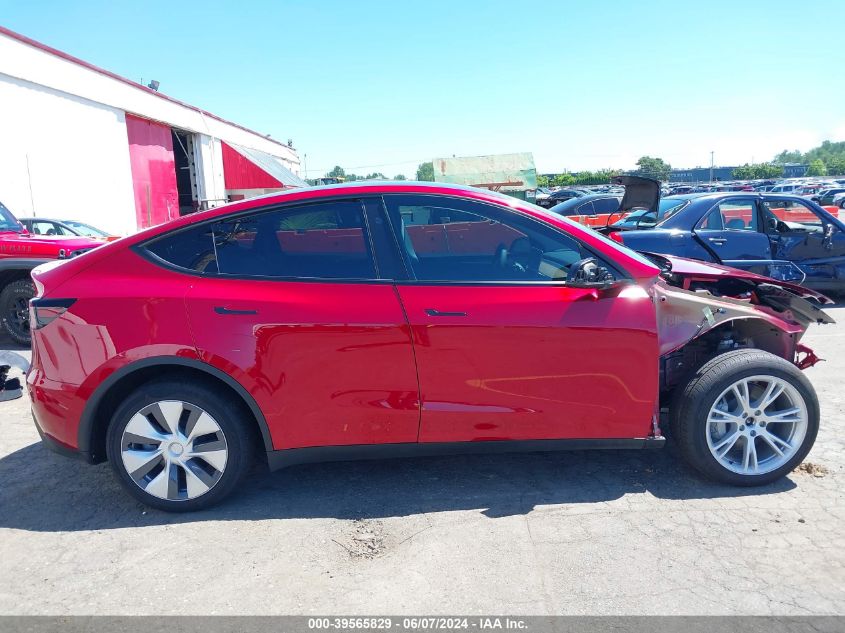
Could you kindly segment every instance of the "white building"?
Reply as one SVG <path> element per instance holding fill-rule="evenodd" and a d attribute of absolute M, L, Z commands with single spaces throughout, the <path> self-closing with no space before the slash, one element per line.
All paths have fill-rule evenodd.
<path fill-rule="evenodd" d="M 231 200 L 307 184 L 299 178 L 300 160 L 294 149 L 260 134 L 0 27 L 0 200 L 19 217 L 42 217 L 81 220 L 120 236 L 197 210 L 217 206 Z"/>

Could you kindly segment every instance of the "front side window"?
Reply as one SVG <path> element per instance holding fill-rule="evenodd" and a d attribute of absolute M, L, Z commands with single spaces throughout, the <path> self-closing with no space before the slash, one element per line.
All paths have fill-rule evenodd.
<path fill-rule="evenodd" d="M 268 277 L 331 279 L 373 279 L 377 277 L 362 207 L 360 201 L 337 201 L 262 212 L 216 222 L 213 226 L 216 261 L 219 274 Z"/>
<path fill-rule="evenodd" d="M 719 231 L 727 230 L 734 231 L 757 231 L 758 227 L 756 204 L 755 199 L 733 199 L 721 202 L 711 209 L 699 225 L 699 229 Z"/>
<path fill-rule="evenodd" d="M 18 222 L 9 210 L 0 202 L 0 231 L 19 231 L 22 229 L 22 225 Z"/>
<path fill-rule="evenodd" d="M 578 241 L 547 225 L 491 205 L 443 197 L 390 195 L 385 197 L 394 231 L 416 278 L 422 281 L 486 282 L 497 281 L 509 282 L 566 281 L 572 264 L 590 256 Z"/>
<path fill-rule="evenodd" d="M 767 217 L 771 218 L 772 214 L 779 221 L 785 223 L 790 229 L 804 229 L 809 230 L 816 229 L 820 230 L 824 223 L 814 210 L 804 203 L 794 200 L 783 200 L 771 199 L 764 202 Z M 777 223 L 769 222 L 769 228 L 775 228 Z"/>

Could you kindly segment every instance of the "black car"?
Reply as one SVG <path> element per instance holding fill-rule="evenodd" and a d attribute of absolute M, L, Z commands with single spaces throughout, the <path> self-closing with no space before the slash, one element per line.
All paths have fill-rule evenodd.
<path fill-rule="evenodd" d="M 595 194 L 572 198 L 550 207 L 550 211 L 563 216 L 583 216 L 594 217 L 614 214 L 618 212 L 620 205 L 621 197 L 604 194 Z"/>
<path fill-rule="evenodd" d="M 785 281 L 793 281 L 818 290 L 845 291 L 845 224 L 813 202 L 796 196 L 748 192 L 730 192 L 667 197 L 660 201 L 657 209 L 635 211 L 607 229 L 612 238 L 638 251 L 668 254 L 717 263 L 754 272 Z"/>
<path fill-rule="evenodd" d="M 580 198 L 588 195 L 583 191 L 572 189 L 562 189 L 552 193 L 547 198 L 537 201 L 538 205 L 546 208 L 550 208 L 560 203 L 573 198 Z"/>

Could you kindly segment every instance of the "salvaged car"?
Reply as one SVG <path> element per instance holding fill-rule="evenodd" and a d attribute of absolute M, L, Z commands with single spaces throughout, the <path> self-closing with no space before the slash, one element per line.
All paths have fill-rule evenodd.
<path fill-rule="evenodd" d="M 35 266 L 55 259 L 69 259 L 100 245 L 102 241 L 84 237 L 70 237 L 54 235 L 35 235 L 29 232 L 1 202 L 0 205 L 0 328 L 16 343 L 22 345 L 30 345 L 29 313 L 28 302 L 34 295 L 34 289 L 29 273 Z"/>
<path fill-rule="evenodd" d="M 758 273 L 780 280 L 795 282 L 815 290 L 845 292 L 845 223 L 814 202 L 795 196 L 750 192 L 671 195 L 660 201 L 658 211 L 637 211 L 607 228 L 611 238 L 636 250 L 681 256 L 717 263 Z"/>
<path fill-rule="evenodd" d="M 167 511 L 186 511 L 212 506 L 234 490 L 256 458 L 275 468 L 311 461 L 452 453 L 663 447 L 661 409 L 668 408 L 671 430 L 685 459 L 708 478 L 742 487 L 768 483 L 789 473 L 809 452 L 819 428 L 819 406 L 814 390 L 802 371 L 818 359 L 800 340 L 810 324 L 832 322 L 819 306 L 831 300 L 813 291 L 746 272 L 673 257 L 645 257 L 581 225 L 514 198 L 484 190 L 439 184 L 374 182 L 292 190 L 197 213 L 101 247 L 64 263 L 42 265 L 32 272 L 38 293 L 31 303 L 34 354 L 26 382 L 38 431 L 48 446 L 94 463 L 109 461 L 119 481 L 141 502 Z M 643 195 L 633 186 L 629 199 Z"/>

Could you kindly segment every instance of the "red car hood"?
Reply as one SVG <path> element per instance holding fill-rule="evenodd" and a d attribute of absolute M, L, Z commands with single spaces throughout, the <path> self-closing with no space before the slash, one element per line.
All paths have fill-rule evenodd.
<path fill-rule="evenodd" d="M 823 305 L 835 303 L 829 297 L 794 283 L 777 280 L 757 274 L 746 271 L 715 264 L 670 255 L 660 254 L 659 257 L 666 259 L 671 265 L 673 274 L 682 277 L 692 277 L 701 279 L 738 278 L 779 286 L 788 290 L 805 299 L 814 299 Z"/>

